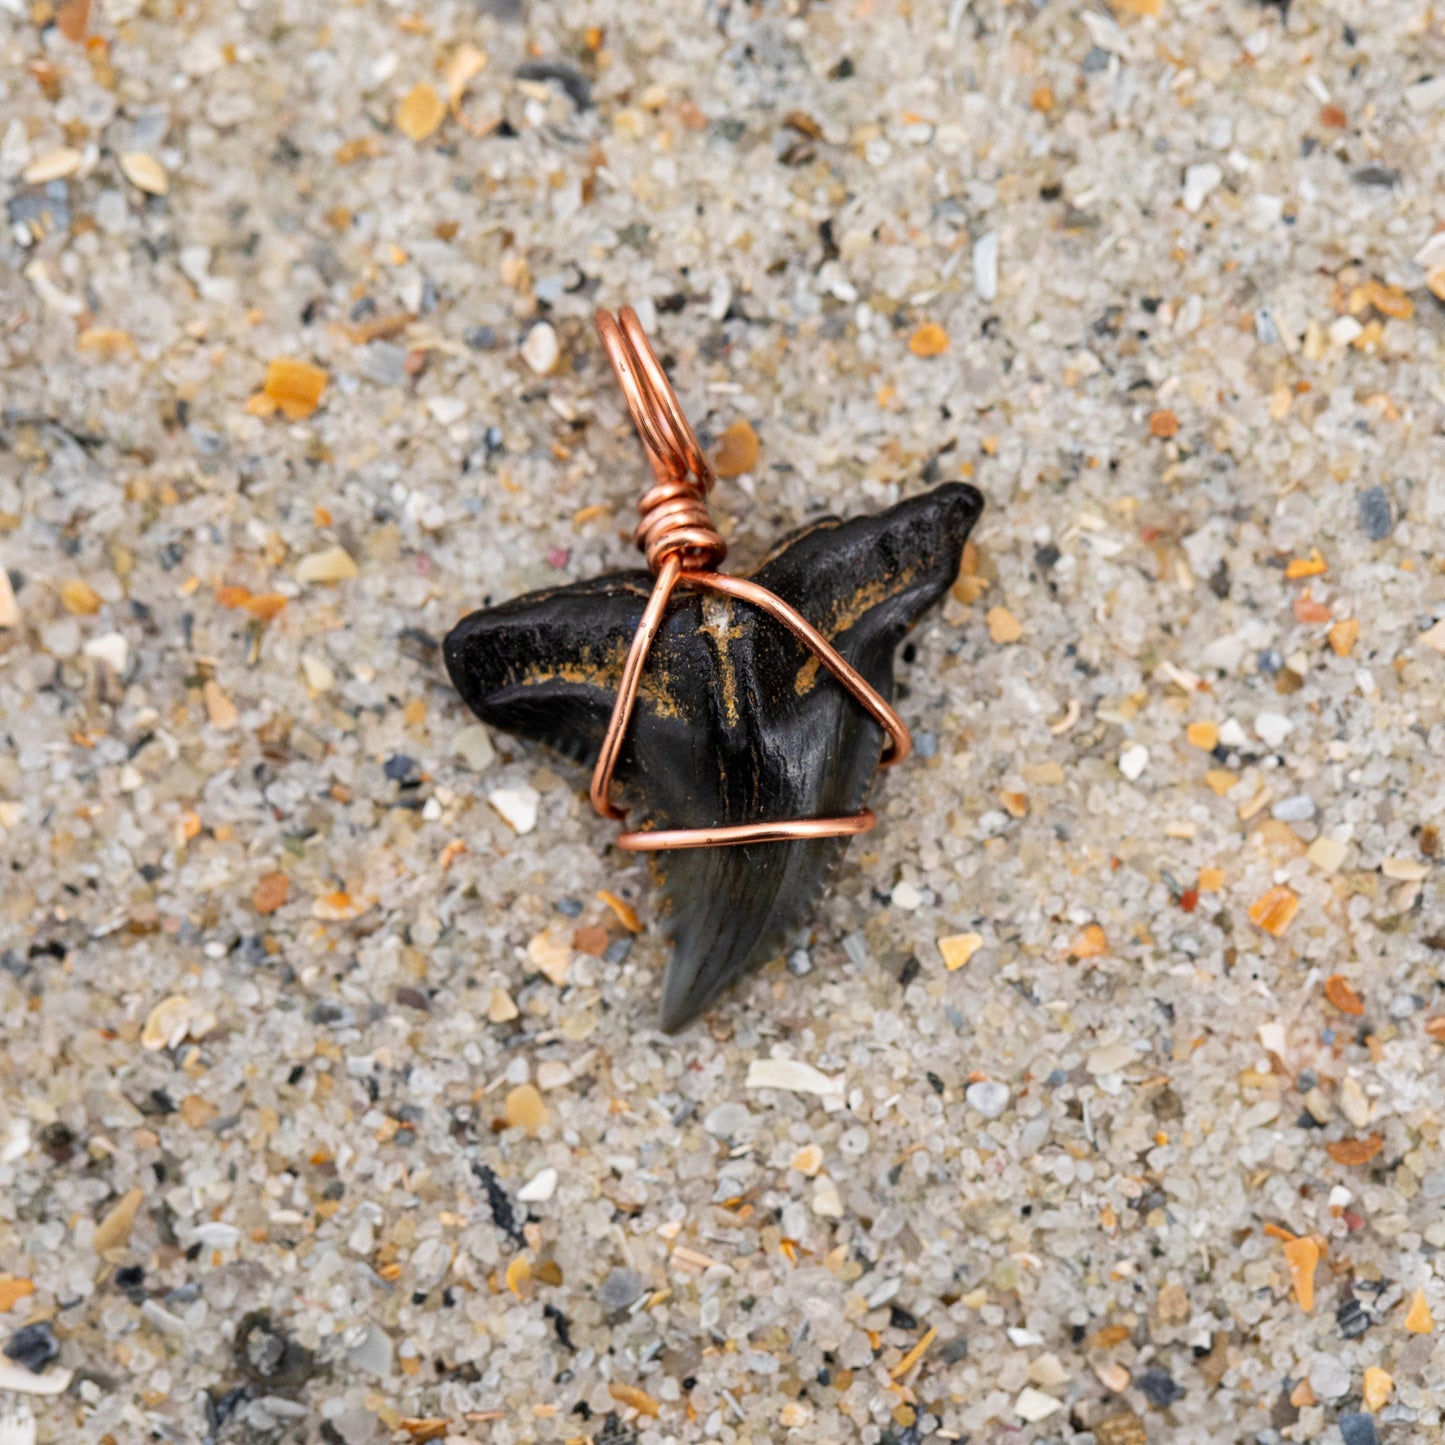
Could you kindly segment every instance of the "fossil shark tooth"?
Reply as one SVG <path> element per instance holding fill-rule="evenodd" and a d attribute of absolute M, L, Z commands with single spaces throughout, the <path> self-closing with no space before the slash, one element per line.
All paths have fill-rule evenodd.
<path fill-rule="evenodd" d="M 675 594 L 650 655 L 615 776 L 630 828 L 689 828 L 856 813 L 867 799 L 884 741 L 880 728 L 792 632 L 744 602 L 683 589 Z M 488 725 L 546 744 L 583 766 L 595 763 L 609 721 L 624 660 L 652 586 L 651 574 L 636 570 L 538 592 L 469 615 L 444 639 L 445 664 L 463 700 Z M 820 520 L 781 543 L 751 575 L 809 620 L 885 700 L 892 698 L 894 652 L 911 625 L 946 591 L 958 573 L 964 543 L 983 506 L 979 492 L 964 484 L 947 484 L 871 517 Z M 848 841 L 832 837 L 662 852 L 651 857 L 662 895 L 662 926 L 674 945 L 663 983 L 661 1026 L 675 1031 L 709 1006 L 734 979 L 771 958 L 807 916 Z"/>

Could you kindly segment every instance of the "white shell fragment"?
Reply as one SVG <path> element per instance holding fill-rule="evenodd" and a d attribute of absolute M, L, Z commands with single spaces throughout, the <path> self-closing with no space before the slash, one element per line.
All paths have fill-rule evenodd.
<path fill-rule="evenodd" d="M 750 1062 L 745 1086 L 752 1089 L 768 1088 L 824 1096 L 843 1093 L 843 1084 L 841 1078 L 830 1077 L 805 1062 L 787 1059 L 761 1059 Z"/>
<path fill-rule="evenodd" d="M 530 833 L 536 826 L 541 795 L 530 784 L 523 783 L 514 787 L 497 789 L 488 794 L 488 803 L 519 836 Z"/>

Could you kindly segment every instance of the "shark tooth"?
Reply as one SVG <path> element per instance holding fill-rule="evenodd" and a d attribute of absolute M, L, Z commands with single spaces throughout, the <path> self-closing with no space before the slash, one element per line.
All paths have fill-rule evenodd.
<path fill-rule="evenodd" d="M 691 828 L 857 813 L 870 791 L 885 737 L 877 724 L 789 629 L 740 600 L 678 589 L 651 651 L 615 776 L 632 827 Z M 584 767 L 595 763 L 610 718 L 625 658 L 652 586 L 651 574 L 637 570 L 534 593 L 469 615 L 444 640 L 445 663 L 462 700 L 488 725 L 544 744 Z M 886 701 L 892 698 L 894 654 L 905 634 L 956 578 L 965 541 L 983 506 L 976 489 L 949 483 L 870 517 L 819 520 L 774 548 L 752 577 L 802 614 Z M 650 860 L 661 891 L 662 927 L 674 946 L 662 987 L 661 1027 L 675 1031 L 711 1005 L 732 981 L 766 961 L 803 924 L 847 845 L 843 836 L 659 852 Z"/>

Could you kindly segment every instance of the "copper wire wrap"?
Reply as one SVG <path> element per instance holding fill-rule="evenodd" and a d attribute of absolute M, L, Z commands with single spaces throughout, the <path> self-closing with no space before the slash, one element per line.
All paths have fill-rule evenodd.
<path fill-rule="evenodd" d="M 807 620 L 775 594 L 756 583 L 714 571 L 728 551 L 707 510 L 707 494 L 716 480 L 634 310 L 625 306 L 615 315 L 598 310 L 594 321 L 653 471 L 654 484 L 641 501 L 635 539 L 656 579 L 628 653 L 613 710 L 591 781 L 591 802 L 602 816 L 616 820 L 624 816 L 610 799 L 612 779 L 635 705 L 644 666 L 674 590 L 681 584 L 747 602 L 784 624 L 815 654 L 880 726 L 889 740 L 879 764 L 886 767 L 903 760 L 911 749 L 910 733 L 895 711 Z M 717 827 L 623 832 L 617 840 L 621 848 L 639 852 L 843 836 L 869 831 L 877 820 L 867 808 L 855 815 L 836 818 L 796 819 Z"/>

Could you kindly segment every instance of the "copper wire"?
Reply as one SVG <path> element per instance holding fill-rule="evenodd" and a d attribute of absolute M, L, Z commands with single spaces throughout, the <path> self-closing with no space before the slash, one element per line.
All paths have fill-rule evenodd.
<path fill-rule="evenodd" d="M 610 799 L 613 775 L 635 706 L 643 669 L 674 590 L 681 584 L 748 602 L 784 624 L 812 651 L 884 730 L 889 742 L 879 762 L 884 768 L 902 760 L 912 748 L 909 732 L 897 713 L 806 619 L 774 593 L 754 582 L 716 572 L 728 551 L 707 510 L 707 494 L 716 480 L 634 310 L 623 306 L 616 317 L 599 310 L 594 320 L 654 474 L 654 484 L 639 503 L 640 519 L 634 538 L 656 579 L 628 653 L 613 710 L 591 781 L 591 802 L 602 816 L 617 820 L 624 816 Z M 855 815 L 833 818 L 782 820 L 741 825 L 623 832 L 618 846 L 638 852 L 853 835 L 873 828 L 876 818 L 867 808 Z"/>

